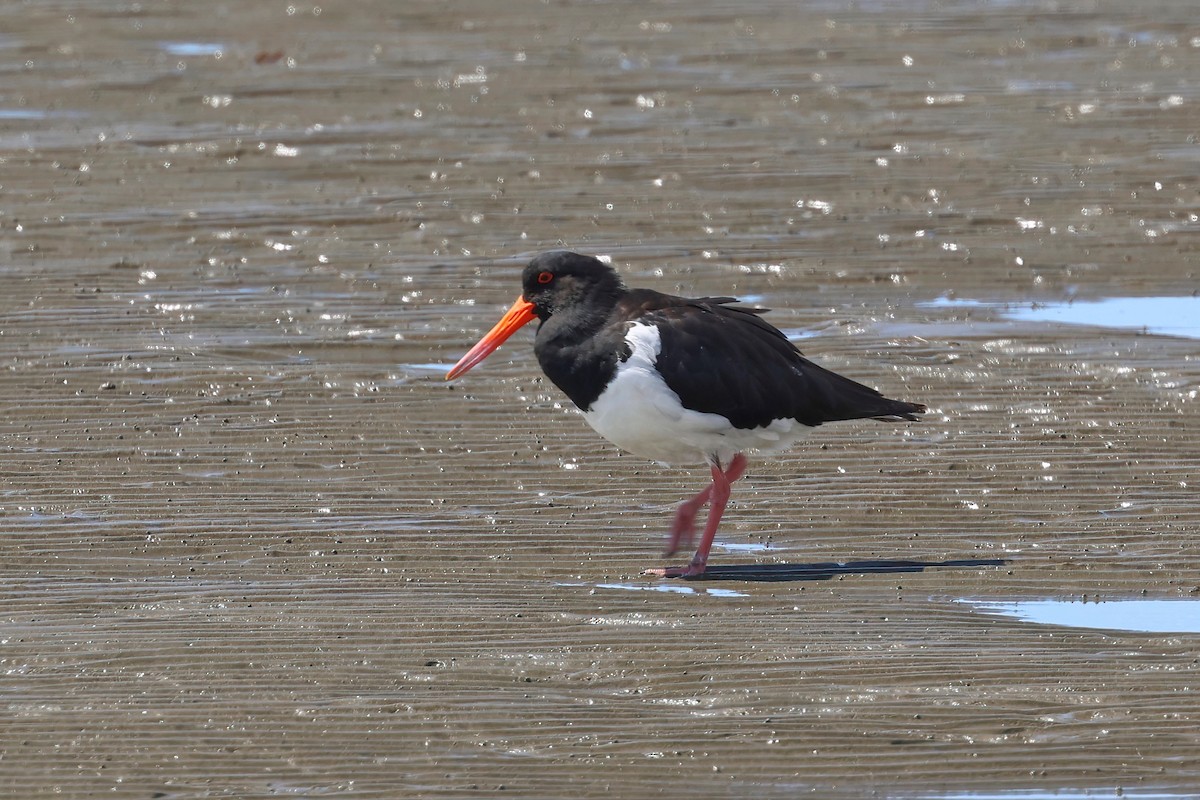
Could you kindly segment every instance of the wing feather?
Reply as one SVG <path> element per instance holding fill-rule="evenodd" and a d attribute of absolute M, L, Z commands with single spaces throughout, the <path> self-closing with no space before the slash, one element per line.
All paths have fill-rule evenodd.
<path fill-rule="evenodd" d="M 804 357 L 785 335 L 758 316 L 762 310 L 730 305 L 738 301 L 725 297 L 688 300 L 645 290 L 631 291 L 623 301 L 639 305 L 638 321 L 657 325 L 662 339 L 657 366 L 667 384 L 690 409 L 725 416 L 735 427 L 747 429 L 765 426 L 778 419 L 792 419 L 812 427 L 828 421 L 864 418 L 893 418 L 916 419 L 912 415 L 924 410 L 923 406 L 885 398 L 880 392 L 821 367 Z"/>

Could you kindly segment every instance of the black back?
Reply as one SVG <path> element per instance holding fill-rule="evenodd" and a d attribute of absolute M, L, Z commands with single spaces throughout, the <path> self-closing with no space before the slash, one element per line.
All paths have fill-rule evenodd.
<path fill-rule="evenodd" d="M 680 396 L 686 408 L 723 415 L 737 428 L 755 428 L 779 419 L 793 419 L 810 427 L 832 421 L 865 418 L 896 417 L 913 420 L 913 414 L 924 410 L 924 406 L 888 399 L 875 390 L 823 368 L 804 357 L 783 333 L 760 318 L 761 310 L 731 305 L 733 298 L 705 298 L 689 300 L 646 290 L 630 291 L 620 305 L 634 306 L 641 321 L 658 325 L 662 346 L 657 366 L 668 386 Z"/>
<path fill-rule="evenodd" d="M 686 408 L 723 415 L 737 428 L 758 428 L 779 419 L 794 419 L 810 427 L 829 421 L 865 418 L 914 418 L 925 406 L 888 399 L 877 391 L 825 369 L 806 359 L 784 334 L 760 318 L 761 310 L 735 306 L 735 298 L 683 298 L 643 289 L 626 290 L 614 270 L 598 260 L 561 250 L 539 255 L 524 269 L 523 292 L 541 320 L 534 349 L 545 374 L 583 410 L 588 410 L 614 376 L 619 363 L 631 355 L 625 336 L 633 322 L 657 326 L 662 346 L 655 366 Z"/>

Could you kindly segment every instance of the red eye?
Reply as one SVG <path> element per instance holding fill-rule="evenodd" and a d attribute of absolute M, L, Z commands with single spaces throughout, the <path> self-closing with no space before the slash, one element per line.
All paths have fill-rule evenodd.
<path fill-rule="evenodd" d="M 538 274 L 537 279 L 538 284 L 547 284 L 553 281 L 554 277 L 553 274 L 547 271 L 543 271 Z"/>

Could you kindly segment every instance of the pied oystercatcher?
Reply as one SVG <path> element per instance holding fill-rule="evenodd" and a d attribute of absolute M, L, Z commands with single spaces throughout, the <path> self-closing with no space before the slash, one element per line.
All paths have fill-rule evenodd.
<path fill-rule="evenodd" d="M 875 390 L 820 367 L 804 357 L 783 333 L 760 318 L 763 309 L 741 307 L 730 297 L 683 298 L 645 289 L 627 289 L 614 269 L 595 258 L 566 251 L 551 251 L 536 256 L 522 272 L 522 294 L 503 317 L 446 375 L 451 380 L 480 363 L 518 329 L 534 319 L 540 320 L 533 349 L 544 372 L 578 407 L 591 427 L 619 448 L 664 464 L 704 462 L 711 468 L 712 484 L 678 507 L 668 540 L 667 556 L 692 543 L 696 513 L 708 502 L 710 509 L 699 546 L 688 566 L 647 570 L 664 577 L 694 577 L 702 574 L 733 483 L 745 472 L 748 451 L 776 452 L 787 448 L 823 422 L 866 418 L 915 421 L 926 406 L 887 398 Z"/>

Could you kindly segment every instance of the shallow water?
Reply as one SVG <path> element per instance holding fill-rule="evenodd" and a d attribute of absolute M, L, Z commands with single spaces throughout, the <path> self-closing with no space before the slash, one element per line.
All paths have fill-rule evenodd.
<path fill-rule="evenodd" d="M 1028 622 L 1078 628 L 1153 633 L 1171 633 L 1200 634 L 1200 600 L 1097 600 L 1093 602 L 1062 600 L 1023 600 L 1011 602 L 989 601 L 965 601 L 974 608 L 985 613 L 1001 615 Z"/>
<path fill-rule="evenodd" d="M 988 303 L 941 298 L 921 305 L 928 308 L 975 309 L 995 310 L 1002 318 L 1023 322 L 1079 325 L 1135 331 L 1148 334 L 1200 338 L 1200 296 L 1182 297 L 1111 297 L 1090 301 L 1038 302 L 1023 304 Z"/>
<path fill-rule="evenodd" d="M 1047 791 L 1041 790 L 1020 790 L 997 792 L 987 792 L 953 793 L 936 796 L 944 800 L 1098 800 L 1104 798 L 1129 798 L 1129 800 L 1178 800 L 1190 796 L 1183 794 L 1119 789 L 1094 791 L 1078 790 Z M 920 795 L 931 800 L 933 795 Z"/>
<path fill-rule="evenodd" d="M 0 472 L 0 791 L 12 797 L 460 797 L 466 795 L 684 797 L 1187 797 L 1200 785 L 1196 633 L 1020 621 L 971 606 L 1077 601 L 1193 604 L 1200 587 L 1195 271 L 1200 50 L 1187 3 L 576 3 L 134 4 L 0 3 L 0 278 L 0 394 L 5 462 Z M 561 245 L 608 256 L 633 285 L 753 301 L 818 362 L 932 409 L 922 423 L 827 425 L 785 458 L 756 460 L 735 490 L 706 581 L 651 581 L 673 505 L 699 488 L 705 471 L 667 470 L 612 451 L 539 375 L 526 332 L 453 384 L 441 375 L 512 301 L 529 254 Z"/>

